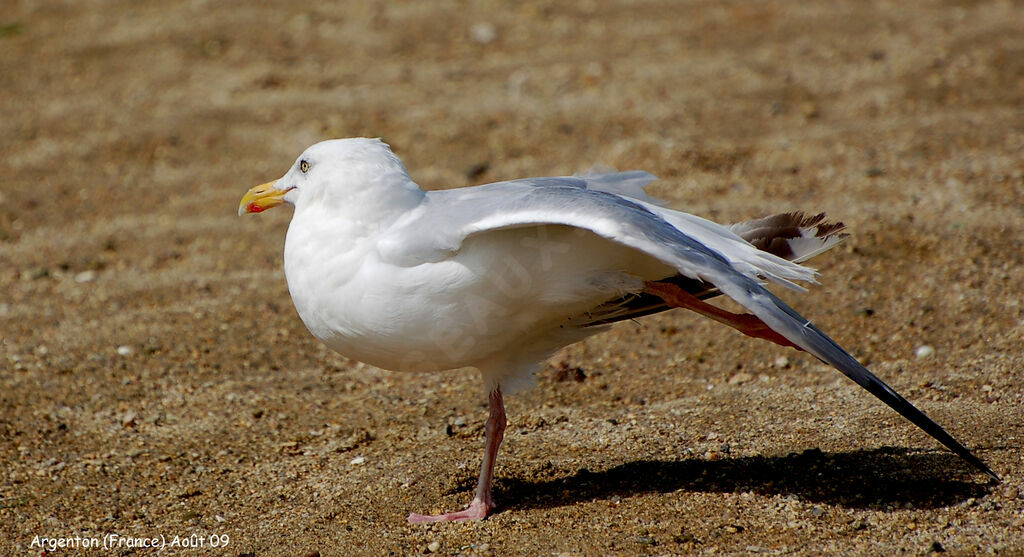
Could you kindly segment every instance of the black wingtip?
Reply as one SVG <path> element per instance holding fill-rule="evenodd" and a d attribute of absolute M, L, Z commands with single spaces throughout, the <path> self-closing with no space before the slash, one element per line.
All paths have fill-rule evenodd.
<path fill-rule="evenodd" d="M 944 444 L 965 461 L 990 477 L 990 481 L 995 484 L 1001 483 L 1001 479 L 999 475 L 994 472 L 990 467 L 966 448 L 954 440 L 959 450 L 958 450 L 937 437 L 935 438 Z"/>
<path fill-rule="evenodd" d="M 985 473 L 986 473 L 995 484 L 1001 483 L 1001 477 L 997 474 L 986 465 L 980 461 L 974 465 L 978 467 Z"/>
<path fill-rule="evenodd" d="M 989 468 L 986 464 L 929 417 L 880 379 L 868 370 L 834 341 L 775 296 L 769 293 L 768 297 L 774 302 L 775 306 L 790 318 L 791 322 L 786 324 L 802 323 L 793 338 L 802 341 L 796 343 L 813 355 L 835 368 L 942 444 L 965 461 L 986 474 L 996 482 L 1001 481 L 998 475 Z"/>
<path fill-rule="evenodd" d="M 991 482 L 996 484 L 1001 483 L 1001 478 L 986 464 L 967 449 L 958 443 L 956 444 L 963 450 L 958 450 L 952 447 L 940 439 L 936 438 L 964 460 L 965 461 L 990 477 Z"/>
<path fill-rule="evenodd" d="M 849 361 L 836 366 L 839 370 L 905 418 L 909 420 L 961 458 L 966 462 L 989 476 L 997 482 L 1001 481 L 998 475 L 979 458 L 929 417 L 880 379 L 850 357 Z"/>

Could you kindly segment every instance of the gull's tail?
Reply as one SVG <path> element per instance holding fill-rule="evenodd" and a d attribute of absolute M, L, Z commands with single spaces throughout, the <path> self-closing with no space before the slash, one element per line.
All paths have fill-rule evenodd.
<path fill-rule="evenodd" d="M 843 223 L 826 222 L 824 213 L 808 216 L 801 212 L 789 212 L 737 223 L 730 226 L 729 230 L 764 252 L 797 263 L 805 261 L 834 247 L 848 237 Z M 661 312 L 673 308 L 660 298 L 648 293 L 638 293 L 611 300 L 588 312 L 588 320 L 580 326 L 599 326 Z M 700 300 L 712 298 L 721 294 L 717 286 L 708 282 L 679 275 L 657 281 L 674 285 Z"/>
<path fill-rule="evenodd" d="M 830 249 L 845 239 L 849 235 L 844 233 L 845 226 L 842 222 L 830 223 L 825 221 L 825 213 L 808 216 L 801 212 L 789 212 L 738 223 L 729 226 L 730 230 L 759 249 L 787 260 L 799 263 L 805 261 Z"/>

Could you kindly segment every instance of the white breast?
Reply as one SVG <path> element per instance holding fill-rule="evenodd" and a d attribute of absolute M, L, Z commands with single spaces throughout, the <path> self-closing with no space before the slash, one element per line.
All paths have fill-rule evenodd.
<path fill-rule="evenodd" d="M 561 226 L 533 227 L 490 232 L 469 238 L 449 259 L 404 267 L 380 261 L 372 237 L 362 237 L 346 246 L 315 247 L 325 231 L 311 232 L 292 226 L 286 245 L 285 266 L 290 291 L 299 315 L 312 334 L 346 357 L 391 370 L 428 370 L 456 368 L 519 355 L 534 357 L 591 333 L 561 330 L 566 320 L 616 296 L 642 288 L 642 278 L 660 278 L 671 274 L 671 269 L 632 250 L 584 232 Z"/>

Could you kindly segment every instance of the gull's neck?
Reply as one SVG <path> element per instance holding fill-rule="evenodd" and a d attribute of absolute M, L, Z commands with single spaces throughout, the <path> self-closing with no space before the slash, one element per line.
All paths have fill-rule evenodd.
<path fill-rule="evenodd" d="M 303 198 L 297 203 L 285 240 L 284 261 L 285 272 L 294 303 L 305 321 L 322 300 L 311 294 L 320 291 L 335 292 L 355 275 L 366 257 L 375 251 L 377 242 L 381 235 L 399 219 L 420 205 L 427 195 L 403 172 L 372 177 L 355 188 L 347 188 L 343 194 L 326 195 L 317 199 Z M 332 247 L 328 250 L 324 249 L 325 244 Z M 325 252 L 332 255 L 325 259 Z"/>

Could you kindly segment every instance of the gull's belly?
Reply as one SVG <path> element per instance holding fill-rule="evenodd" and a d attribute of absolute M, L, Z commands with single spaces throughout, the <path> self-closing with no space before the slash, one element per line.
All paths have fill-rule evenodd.
<path fill-rule="evenodd" d="M 483 360 L 514 348 L 521 337 L 548 327 L 557 327 L 560 313 L 550 306 L 538 306 L 529 281 L 496 273 L 476 274 L 453 260 L 408 268 L 396 268 L 387 273 L 363 272 L 341 285 L 314 284 L 313 277 L 289 279 L 297 311 L 309 330 L 328 346 L 346 357 L 390 370 L 438 370 L 477 365 Z"/>

